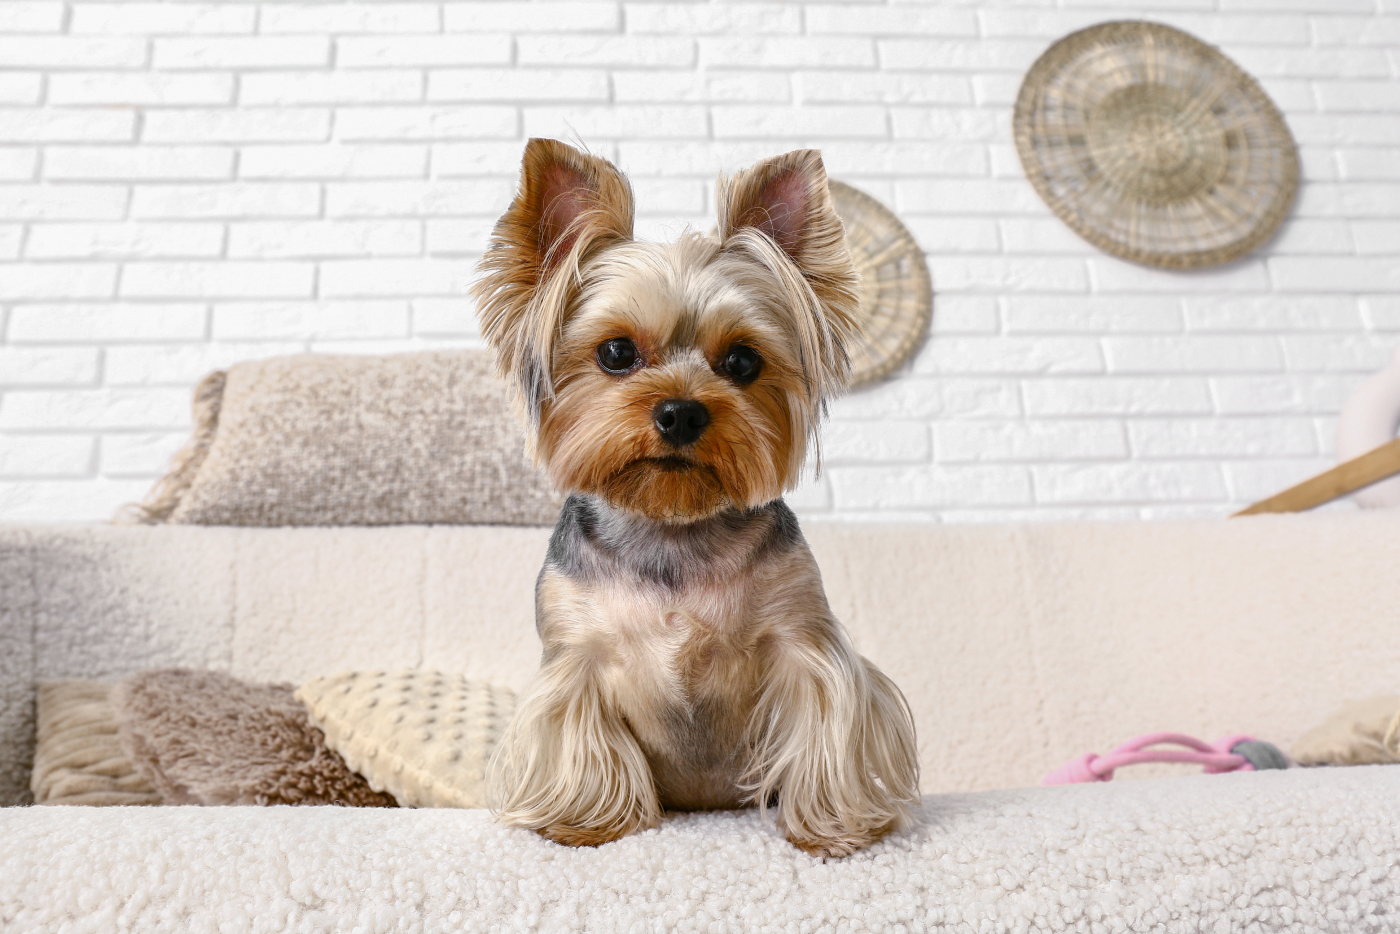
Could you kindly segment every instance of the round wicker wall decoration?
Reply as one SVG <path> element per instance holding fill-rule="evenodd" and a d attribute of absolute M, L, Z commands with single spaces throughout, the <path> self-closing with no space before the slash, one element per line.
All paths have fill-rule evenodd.
<path fill-rule="evenodd" d="M 850 350 L 852 369 L 850 388 L 858 388 L 884 379 L 915 353 L 927 334 L 932 314 L 932 285 L 922 250 L 898 217 L 874 198 L 845 183 L 829 179 L 828 185 L 833 205 L 844 226 L 846 241 L 861 279 L 861 308 L 864 330 L 864 339 Z"/>
<path fill-rule="evenodd" d="M 1056 42 L 1031 67 L 1020 89 L 1014 113 L 1015 143 L 1028 179 L 1051 209 L 1079 235 L 1108 253 L 1142 264 L 1173 269 L 1199 268 L 1236 260 L 1270 238 L 1287 214 L 1296 195 L 1299 169 L 1295 145 L 1283 118 L 1256 81 L 1216 49 L 1179 30 L 1153 22 L 1123 21 L 1100 24 L 1074 33 Z"/>

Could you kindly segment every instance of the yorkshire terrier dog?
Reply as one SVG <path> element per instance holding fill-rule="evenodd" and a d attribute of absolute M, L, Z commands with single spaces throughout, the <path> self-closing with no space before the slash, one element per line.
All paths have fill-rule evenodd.
<path fill-rule="evenodd" d="M 612 164 L 556 141 L 533 138 L 525 149 L 518 194 L 495 228 L 475 290 L 483 331 L 528 420 L 531 454 L 567 497 L 536 586 L 536 618 L 543 660 L 491 762 L 489 786 L 498 817 L 570 846 L 598 845 L 658 824 L 661 812 L 775 806 L 779 830 L 808 854 L 840 857 L 865 847 L 900 825 L 919 792 L 913 723 L 904 697 L 891 680 L 858 654 L 828 606 L 817 565 L 782 494 L 797 483 L 828 398 L 843 389 L 850 370 L 845 346 L 857 333 L 858 282 L 817 151 L 792 151 L 718 181 L 718 230 L 664 244 L 634 241 L 631 186 Z"/>

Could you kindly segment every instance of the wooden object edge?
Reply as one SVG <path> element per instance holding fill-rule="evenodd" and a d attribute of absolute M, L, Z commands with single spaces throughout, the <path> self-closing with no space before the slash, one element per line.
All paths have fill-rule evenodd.
<path fill-rule="evenodd" d="M 1232 517 L 1270 513 L 1282 513 L 1306 511 L 1386 479 L 1400 472 L 1400 437 L 1354 458 L 1235 513 Z"/>

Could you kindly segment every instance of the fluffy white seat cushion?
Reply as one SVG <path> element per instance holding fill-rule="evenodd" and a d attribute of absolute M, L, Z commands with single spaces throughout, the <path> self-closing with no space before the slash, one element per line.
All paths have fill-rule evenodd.
<path fill-rule="evenodd" d="M 388 791 L 402 807 L 485 808 L 485 766 L 515 708 L 515 692 L 458 675 L 428 670 L 406 669 L 395 672 L 378 671 L 350 672 L 314 680 L 298 689 L 295 696 L 307 709 L 312 723 L 323 731 L 328 746 L 336 752 L 377 791 Z"/>
<path fill-rule="evenodd" d="M 0 810 L 0 925 L 8 932 L 129 929 L 146 932 L 222 930 L 367 931 L 950 931 L 1375 932 L 1400 930 L 1400 766 L 1367 766 L 1175 778 L 928 797 L 915 827 L 850 858 L 823 863 L 792 848 L 755 811 L 669 816 L 658 829 L 597 848 L 567 849 L 529 832 L 494 824 L 486 811 L 318 808 L 16 808 Z"/>

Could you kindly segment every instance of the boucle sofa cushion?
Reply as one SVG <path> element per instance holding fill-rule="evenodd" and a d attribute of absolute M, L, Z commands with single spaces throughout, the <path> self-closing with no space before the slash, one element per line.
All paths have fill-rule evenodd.
<path fill-rule="evenodd" d="M 118 684 L 111 695 L 123 750 L 134 766 L 160 794 L 164 804 L 237 805 L 301 804 L 306 805 L 395 806 L 392 797 L 373 790 L 327 745 L 288 685 L 251 684 L 219 672 L 177 669 L 143 671 Z"/>
<path fill-rule="evenodd" d="M 87 809 L 68 815 L 51 808 L 0 808 L 0 912 L 9 932 L 105 931 L 174 932 L 235 930 L 475 932 L 852 932 L 1072 934 L 1217 934 L 1380 934 L 1400 930 L 1400 770 L 1376 766 L 1337 770 L 1287 770 L 933 796 L 914 812 L 911 826 L 850 857 L 822 862 L 792 847 L 758 810 L 667 815 L 658 828 L 594 848 L 567 848 L 473 810 L 300 808 L 266 809 Z"/>
<path fill-rule="evenodd" d="M 309 682 L 295 692 L 330 745 L 376 789 L 390 792 L 402 806 L 479 808 L 487 806 L 484 786 L 486 762 L 516 707 L 513 691 L 442 672 L 408 669 L 395 672 L 350 672 Z"/>
<path fill-rule="evenodd" d="M 1301 765 L 1356 765 L 1400 763 L 1400 696 L 1387 695 L 1370 698 L 1349 704 L 1337 711 L 1322 724 L 1303 735 L 1292 747 L 1292 756 Z"/>
<path fill-rule="evenodd" d="M 121 748 L 116 720 L 110 698 L 112 684 L 87 680 L 65 680 L 41 683 L 37 687 L 37 738 L 31 785 L 35 803 L 51 805 L 150 805 L 162 803 L 159 793 L 135 769 Z"/>
<path fill-rule="evenodd" d="M 194 393 L 195 434 L 142 504 L 118 516 L 146 523 L 256 526 L 439 524 L 553 525 L 561 501 L 523 455 L 523 438 L 514 420 L 504 385 L 494 375 L 489 351 L 466 349 L 384 356 L 299 355 L 242 363 L 207 376 Z"/>

